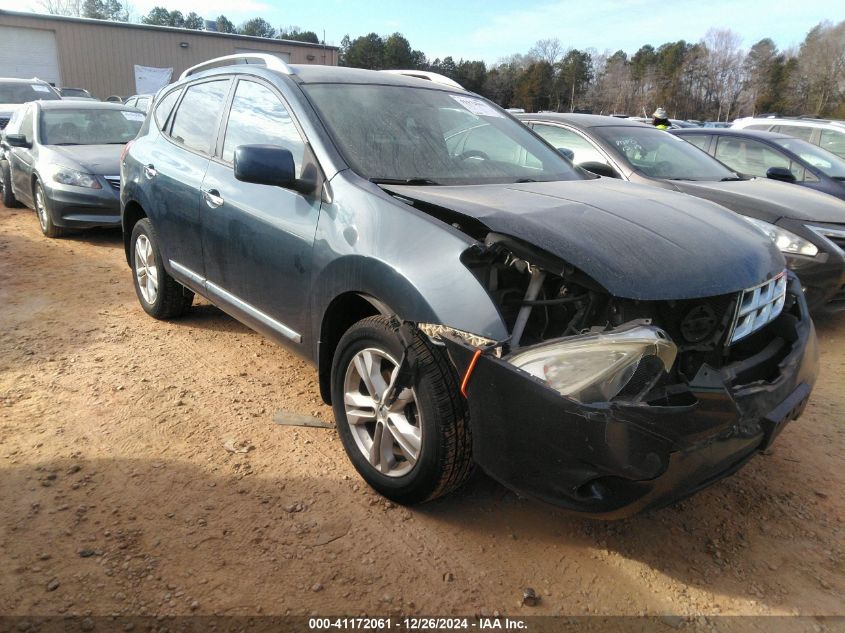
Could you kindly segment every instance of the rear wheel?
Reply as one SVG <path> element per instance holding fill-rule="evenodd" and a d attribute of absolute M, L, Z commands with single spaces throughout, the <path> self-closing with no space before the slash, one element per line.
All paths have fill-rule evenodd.
<path fill-rule="evenodd" d="M 194 293 L 177 282 L 165 269 L 162 262 L 157 234 L 148 218 L 143 218 L 136 223 L 132 232 L 130 247 L 130 260 L 133 270 L 133 281 L 139 301 L 146 312 L 155 318 L 165 320 L 180 316 L 189 309 L 193 301 Z"/>
<path fill-rule="evenodd" d="M 19 205 L 12 191 L 11 182 L 11 173 L 10 164 L 5 160 L 0 161 L 0 190 L 2 190 L 2 201 L 4 206 L 8 208 L 18 207 Z"/>
<path fill-rule="evenodd" d="M 42 232 L 46 237 L 55 238 L 61 237 L 67 233 L 65 229 L 54 224 L 50 215 L 49 206 L 49 202 L 44 189 L 40 181 L 35 181 L 34 194 L 35 209 Z"/>
<path fill-rule="evenodd" d="M 333 406 L 339 434 L 349 458 L 362 477 L 379 493 L 399 503 L 412 504 L 439 497 L 460 486 L 472 472 L 471 440 L 469 423 L 454 372 L 445 354 L 416 329 L 410 330 L 403 341 L 399 334 L 400 324 L 382 315 L 365 319 L 352 326 L 341 339 L 333 361 L 331 382 Z"/>

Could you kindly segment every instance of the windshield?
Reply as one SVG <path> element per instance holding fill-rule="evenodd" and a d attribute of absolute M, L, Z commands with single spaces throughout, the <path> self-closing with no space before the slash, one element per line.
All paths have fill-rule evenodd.
<path fill-rule="evenodd" d="M 19 83 L 0 83 L 0 103 L 7 104 L 20 104 L 38 100 L 59 100 L 60 96 L 50 87 L 44 84 L 35 84 Z"/>
<path fill-rule="evenodd" d="M 77 88 L 62 88 L 61 91 L 62 96 L 88 97 L 90 97 L 90 95 L 86 90 Z"/>
<path fill-rule="evenodd" d="M 40 137 L 42 145 L 78 145 L 123 144 L 135 138 L 144 120 L 144 115 L 136 111 L 128 110 L 94 109 L 81 109 L 70 109 L 42 110 L 40 124 Z"/>
<path fill-rule="evenodd" d="M 602 138 L 615 150 L 619 157 L 635 169 L 650 177 L 663 179 L 682 180 L 715 181 L 736 178 L 736 174 L 701 150 L 680 138 L 652 127 L 615 126 L 593 127 L 596 134 Z"/>
<path fill-rule="evenodd" d="M 845 160 L 804 140 L 792 138 L 786 139 L 772 139 L 775 143 L 799 156 L 804 161 L 815 167 L 828 177 L 836 179 L 845 179 Z"/>
<path fill-rule="evenodd" d="M 356 173 L 377 182 L 420 184 L 479 184 L 582 179 L 581 175 L 557 152 L 536 137 L 525 127 L 482 98 L 469 95 L 400 86 L 333 84 L 312 84 L 303 88 L 329 130 L 340 152 Z"/>

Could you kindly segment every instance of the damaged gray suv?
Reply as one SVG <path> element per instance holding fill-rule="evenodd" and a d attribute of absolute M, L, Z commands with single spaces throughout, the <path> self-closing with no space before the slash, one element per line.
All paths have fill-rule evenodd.
<path fill-rule="evenodd" d="M 617 517 L 683 497 L 734 471 L 769 443 L 806 405 L 818 370 L 815 336 L 801 288 L 767 235 L 710 201 L 590 175 L 572 166 L 561 154 L 497 106 L 448 82 L 347 68 L 287 65 L 274 57 L 249 54 L 218 59 L 191 69 L 157 95 L 150 116 L 122 159 L 121 205 L 126 252 L 140 303 L 153 318 L 174 318 L 188 310 L 196 292 L 249 326 L 299 353 L 317 366 L 321 395 L 333 407 L 344 448 L 358 472 L 376 491 L 400 503 L 417 503 L 443 495 L 463 483 L 475 465 L 520 493 L 591 515 Z"/>

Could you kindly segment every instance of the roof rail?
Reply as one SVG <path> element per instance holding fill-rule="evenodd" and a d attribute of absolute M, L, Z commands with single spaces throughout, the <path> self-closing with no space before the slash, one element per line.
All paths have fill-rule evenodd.
<path fill-rule="evenodd" d="M 412 77 L 429 81 L 456 89 L 465 90 L 463 86 L 450 78 L 438 73 L 427 71 L 399 69 L 383 70 L 382 72 Z"/>
<path fill-rule="evenodd" d="M 295 73 L 290 66 L 275 55 L 262 53 L 239 53 L 235 54 L 214 58 L 188 68 L 180 75 L 179 79 L 183 79 L 207 68 L 218 65 L 222 62 L 232 62 L 224 65 L 231 65 L 240 61 L 245 64 L 249 64 L 249 60 L 255 60 L 269 69 L 277 71 L 287 75 L 291 75 Z"/>

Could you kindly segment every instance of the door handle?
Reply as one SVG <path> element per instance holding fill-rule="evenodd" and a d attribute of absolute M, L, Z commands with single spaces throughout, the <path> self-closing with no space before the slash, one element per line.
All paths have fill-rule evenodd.
<path fill-rule="evenodd" d="M 144 173 L 147 179 L 152 179 L 157 175 L 157 171 L 152 164 L 144 165 Z"/>
<path fill-rule="evenodd" d="M 224 204 L 224 199 L 220 195 L 218 190 L 214 189 L 208 190 L 202 190 L 203 198 L 207 205 L 212 208 L 218 208 Z"/>

